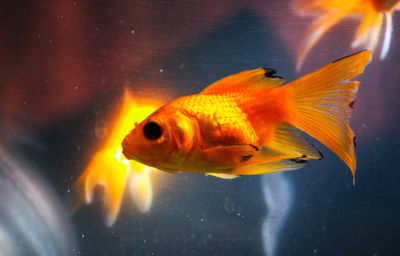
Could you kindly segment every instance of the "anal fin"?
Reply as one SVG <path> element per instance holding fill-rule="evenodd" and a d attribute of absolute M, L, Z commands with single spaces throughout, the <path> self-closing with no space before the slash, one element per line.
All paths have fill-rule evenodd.
<path fill-rule="evenodd" d="M 299 158 L 304 160 L 313 159 L 321 159 L 322 155 L 314 146 L 310 144 L 306 138 L 302 137 L 300 132 L 297 128 L 292 125 L 288 123 L 283 122 L 277 124 L 272 138 L 268 144 L 268 148 L 279 152 L 284 155 L 286 159 Z"/>
<path fill-rule="evenodd" d="M 238 175 L 254 175 L 277 172 L 286 171 L 296 170 L 302 168 L 306 164 L 306 160 L 296 159 L 284 159 L 286 160 L 281 160 L 279 161 L 256 164 L 241 167 L 233 170 L 232 173 Z"/>

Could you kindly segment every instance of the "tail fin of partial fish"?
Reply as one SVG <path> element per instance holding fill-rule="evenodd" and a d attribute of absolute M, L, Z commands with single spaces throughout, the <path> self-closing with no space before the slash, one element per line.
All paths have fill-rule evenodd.
<path fill-rule="evenodd" d="M 364 68 L 369 61 L 371 56 L 371 51 L 365 50 L 333 62 L 318 70 L 294 81 L 288 85 L 288 89 L 292 90 L 294 111 L 292 120 L 290 122 L 298 128 L 321 142 L 342 159 L 350 169 L 353 175 L 353 183 L 356 167 L 356 161 L 354 151 L 354 134 L 348 124 L 354 102 L 355 95 L 357 91 L 359 83 L 358 81 L 348 81 L 363 72 Z"/>

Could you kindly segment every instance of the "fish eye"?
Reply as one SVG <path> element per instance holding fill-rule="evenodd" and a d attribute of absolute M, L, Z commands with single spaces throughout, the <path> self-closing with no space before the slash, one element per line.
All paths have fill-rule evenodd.
<path fill-rule="evenodd" d="M 162 129 L 161 125 L 158 122 L 154 121 L 148 121 L 145 125 L 143 129 L 143 132 L 145 137 L 150 140 L 154 140 L 160 138 L 163 132 Z"/>

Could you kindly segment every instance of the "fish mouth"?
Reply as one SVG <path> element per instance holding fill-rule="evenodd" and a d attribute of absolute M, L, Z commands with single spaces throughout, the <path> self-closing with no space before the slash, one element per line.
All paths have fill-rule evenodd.
<path fill-rule="evenodd" d="M 131 155 L 127 149 L 123 148 L 122 153 L 125 157 L 126 159 L 130 160 L 134 160 L 132 155 Z"/>
<path fill-rule="evenodd" d="M 126 159 L 127 158 L 129 160 L 134 160 L 133 152 L 135 152 L 135 151 L 134 147 L 127 142 L 127 138 L 129 135 L 123 140 L 123 141 L 121 145 L 122 147 L 122 152 Z"/>

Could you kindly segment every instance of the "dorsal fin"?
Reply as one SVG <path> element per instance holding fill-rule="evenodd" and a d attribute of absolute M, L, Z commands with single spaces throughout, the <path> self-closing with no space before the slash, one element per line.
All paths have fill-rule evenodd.
<path fill-rule="evenodd" d="M 217 81 L 210 85 L 201 92 L 201 94 L 215 94 L 227 92 L 238 91 L 253 89 L 259 89 L 272 88 L 277 87 L 285 82 L 282 77 L 275 76 L 276 71 L 272 69 L 268 68 L 257 68 L 259 69 L 248 70 L 232 75 L 228 76 Z"/>

